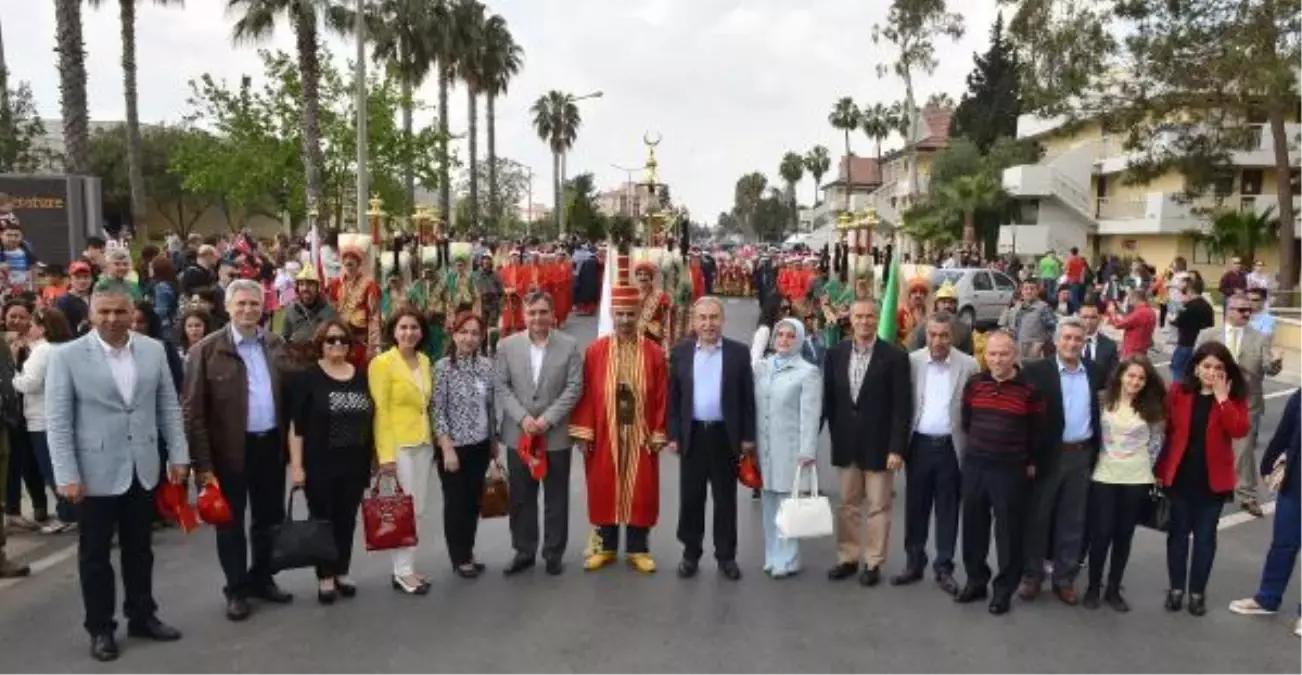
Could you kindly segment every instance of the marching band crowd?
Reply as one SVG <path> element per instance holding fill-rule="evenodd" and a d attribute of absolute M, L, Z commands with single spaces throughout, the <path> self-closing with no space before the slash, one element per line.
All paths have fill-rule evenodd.
<path fill-rule="evenodd" d="M 1255 308 L 1245 293 L 1228 297 L 1225 326 L 1196 329 L 1173 382 L 1165 386 L 1139 340 L 1118 345 L 1098 329 L 1105 320 L 1125 331 L 1145 329 L 1149 287 L 1136 285 L 1117 303 L 1090 290 L 1060 301 L 1038 274 L 1021 275 L 1021 294 L 996 330 L 981 333 L 957 318 L 954 288 L 910 280 L 896 315 L 887 318 L 869 279 L 830 275 L 825 256 L 745 269 L 699 255 L 668 282 L 664 267 L 618 255 L 609 301 L 615 331 L 583 348 L 560 328 L 571 311 L 595 311 L 606 251 L 549 246 L 495 263 L 482 246 L 424 267 L 395 259 L 383 289 L 368 271 L 368 252 L 346 246 L 306 260 L 287 241 L 197 240 L 146 248 L 134 270 L 130 252 L 96 241 L 66 269 L 39 265 L 11 220 L 1 238 L 8 291 L 0 379 L 8 432 L 7 524 L 79 533 L 78 567 L 93 658 L 117 659 L 112 541 L 119 547 L 128 635 L 157 640 L 179 640 L 181 633 L 159 619 L 151 589 L 157 489 L 188 482 L 225 500 L 230 516 L 215 527 L 227 618 L 245 621 L 259 602 L 290 603 L 274 574 L 286 568 L 314 566 L 321 604 L 357 594 L 349 566 L 358 514 L 391 483 L 409 506 L 412 536 L 386 545 L 364 517 L 367 549 L 390 551 L 393 589 L 416 596 L 430 591 L 417 546 L 439 527 L 423 518 L 432 473 L 442 486 L 442 534 L 454 575 L 474 579 L 487 569 L 475 553 L 477 525 L 496 486 L 506 485 L 513 557 L 503 571 L 516 576 L 542 562 L 547 575 L 564 573 L 571 457 L 582 457 L 592 535 L 582 566 L 594 572 L 623 557 L 638 573 L 656 572 L 647 534 L 659 521 L 661 452 L 680 456 L 678 576 L 698 575 L 704 552 L 706 502 L 713 499 L 712 552 L 720 575 L 737 581 L 738 480 L 755 489 L 763 508 L 764 573 L 778 581 L 803 571 L 799 538 L 829 533 L 783 525 L 782 510 L 810 505 L 820 434 L 826 428 L 840 485 L 831 580 L 909 585 L 928 575 L 959 603 L 985 601 L 996 616 L 1049 590 L 1064 604 L 1129 611 L 1121 589 L 1137 524 L 1166 530 L 1166 609 L 1203 616 L 1216 552 L 1216 521 L 1230 500 L 1258 515 L 1259 475 L 1277 493 L 1274 537 L 1257 594 L 1230 605 L 1239 614 L 1279 611 L 1299 547 L 1298 393 L 1256 463 L 1264 377 L 1280 370 L 1270 337 L 1250 324 Z M 286 501 L 301 491 L 330 551 L 304 564 L 286 564 Z M 762 305 L 761 325 L 751 346 L 723 337 L 725 305 L 712 293 L 753 291 Z M 886 578 L 896 472 L 904 471 L 904 562 Z M 1185 321 L 1202 289 L 1192 285 L 1174 314 L 1184 349 Z M 26 519 L 15 496 L 25 486 L 35 513 Z M 0 557 L 0 577 L 31 571 Z M 57 494 L 54 516 L 47 512 L 47 486 Z M 987 566 L 992 531 L 998 569 Z"/>

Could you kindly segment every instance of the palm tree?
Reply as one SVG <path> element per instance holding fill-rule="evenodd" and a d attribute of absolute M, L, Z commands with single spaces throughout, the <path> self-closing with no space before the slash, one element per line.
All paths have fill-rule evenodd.
<path fill-rule="evenodd" d="M 863 109 L 861 116 L 861 127 L 866 136 L 875 143 L 875 155 L 879 163 L 881 159 L 881 143 L 890 136 L 898 125 L 894 118 L 890 109 L 882 103 L 878 102 Z"/>
<path fill-rule="evenodd" d="M 456 64 L 456 74 L 466 85 L 468 118 L 469 184 L 468 205 L 472 232 L 478 232 L 480 224 L 477 140 L 478 120 L 478 95 L 486 88 L 482 66 L 484 53 L 483 34 L 486 22 L 484 5 L 477 0 L 457 0 L 452 9 L 457 39 L 460 45 L 458 52 L 460 57 Z"/>
<path fill-rule="evenodd" d="M 446 0 L 432 0 L 431 9 L 437 17 L 437 30 L 431 35 L 437 64 L 438 86 L 438 111 L 440 135 L 443 140 L 439 155 L 439 207 L 443 218 L 451 221 L 450 160 L 447 144 L 450 139 L 448 98 L 450 90 L 457 76 L 460 61 L 467 50 L 467 41 L 457 22 L 459 15 Z"/>
<path fill-rule="evenodd" d="M 434 63 L 433 40 L 438 34 L 437 17 L 429 0 L 382 0 L 370 6 L 364 18 L 367 39 L 372 43 L 373 57 L 383 63 L 395 73 L 401 88 L 401 118 L 403 136 L 410 141 L 414 134 L 413 125 L 414 91 L 422 85 L 431 71 Z M 351 34 L 356 26 L 356 13 L 349 5 L 334 5 L 330 15 L 332 27 L 344 34 Z M 414 166 L 410 163 L 402 169 L 406 212 L 414 208 L 415 196 L 415 181 Z"/>
<path fill-rule="evenodd" d="M 553 155 L 553 167 L 554 212 L 559 230 L 562 207 L 561 198 L 561 157 L 574 144 L 581 121 L 579 110 L 571 95 L 557 90 L 552 90 L 538 98 L 530 109 L 533 116 L 533 126 L 540 139 L 547 143 Z"/>
<path fill-rule="evenodd" d="M 945 92 L 937 92 L 930 95 L 924 107 L 929 109 L 933 108 L 951 110 L 955 107 L 955 103 L 951 96 Z"/>
<path fill-rule="evenodd" d="M 1000 203 L 1002 196 L 1002 188 L 999 182 L 990 174 L 982 172 L 959 177 L 940 187 L 937 197 L 942 209 L 961 215 L 963 220 L 962 240 L 964 247 L 973 250 L 976 244 L 975 225 L 975 215 L 978 210 L 995 207 Z"/>
<path fill-rule="evenodd" d="M 233 28 L 233 37 L 236 42 L 265 39 L 273 33 L 277 18 L 284 15 L 294 31 L 299 72 L 302 84 L 302 149 L 306 180 L 307 205 L 309 209 L 318 208 L 319 217 L 326 217 L 322 205 L 324 160 L 320 142 L 320 111 L 319 88 L 320 76 L 318 14 L 327 9 L 326 0 L 227 0 L 227 11 L 241 15 Z"/>
<path fill-rule="evenodd" d="M 892 131 L 899 134 L 905 142 L 907 144 L 910 139 L 910 119 L 906 112 L 907 106 L 905 102 L 895 102 L 889 107 L 887 117 Z"/>
<path fill-rule="evenodd" d="M 782 158 L 779 169 L 779 174 L 786 184 L 786 192 L 785 199 L 789 205 L 794 229 L 798 229 L 798 213 L 795 192 L 795 186 L 803 177 L 805 168 L 802 157 L 797 153 L 788 151 Z"/>
<path fill-rule="evenodd" d="M 523 50 L 514 40 L 504 18 L 499 15 L 492 15 L 485 24 L 483 38 L 482 70 L 486 107 L 489 204 L 489 216 L 494 227 L 499 227 L 503 217 L 497 173 L 496 130 L 495 105 L 497 97 L 506 94 L 510 80 L 522 69 L 524 55 Z"/>
<path fill-rule="evenodd" d="M 118 0 L 122 48 L 121 59 L 124 87 L 126 115 L 125 131 L 127 136 L 126 149 L 132 223 L 140 229 L 140 236 L 147 237 L 147 212 L 146 189 L 144 182 L 140 127 L 139 121 L 135 29 L 137 0 Z M 184 0 L 152 0 L 156 5 L 183 4 Z M 98 9 L 105 0 L 88 0 L 91 6 Z"/>
<path fill-rule="evenodd" d="M 819 202 L 819 196 L 821 192 L 821 179 L 830 168 L 830 157 L 828 149 L 821 145 L 816 145 L 804 156 L 805 167 L 814 179 L 815 187 L 815 197 L 813 202 L 816 206 Z"/>
<path fill-rule="evenodd" d="M 1250 265 L 1258 248 L 1265 242 L 1278 240 L 1281 222 L 1275 215 L 1275 207 L 1272 206 L 1259 213 L 1252 210 L 1236 210 L 1228 209 L 1217 212 L 1212 218 L 1210 229 L 1204 240 L 1213 251 L 1222 255 L 1235 255 L 1241 257 L 1246 265 Z"/>
<path fill-rule="evenodd" d="M 56 0 L 55 8 L 56 20 L 56 51 L 59 55 L 58 68 L 60 75 L 61 105 L 64 146 L 64 171 L 72 175 L 88 175 L 90 171 L 89 150 L 89 128 L 87 94 L 87 78 L 81 16 L 81 0 Z"/>
<path fill-rule="evenodd" d="M 850 97 L 843 97 L 835 103 L 833 110 L 828 117 L 829 124 L 835 128 L 842 131 L 844 135 L 845 154 L 847 158 L 852 155 L 850 140 L 850 133 L 859 127 L 862 112 Z"/>

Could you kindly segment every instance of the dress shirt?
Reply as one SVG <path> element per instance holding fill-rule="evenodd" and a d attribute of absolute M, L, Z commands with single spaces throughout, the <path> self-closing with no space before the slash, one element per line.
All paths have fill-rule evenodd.
<path fill-rule="evenodd" d="M 546 352 L 546 343 L 540 346 L 530 341 L 530 364 L 533 383 L 536 387 L 540 379 L 543 364 Z"/>
<path fill-rule="evenodd" d="M 229 329 L 239 355 L 245 364 L 248 398 L 246 431 L 250 433 L 263 433 L 276 428 L 277 424 L 271 378 L 260 328 L 251 336 L 245 337 L 231 324 Z"/>
<path fill-rule="evenodd" d="M 849 380 L 852 402 L 856 403 L 866 372 L 870 365 L 875 339 L 864 348 L 860 349 L 856 343 L 852 342 L 849 363 Z"/>
<path fill-rule="evenodd" d="M 1088 363 L 1092 363 L 1096 359 L 1097 339 L 1097 334 L 1086 337 L 1082 355 L 1083 360 Z"/>
<path fill-rule="evenodd" d="M 693 421 L 714 422 L 723 421 L 722 399 L 723 359 L 722 344 L 707 345 L 698 341 L 693 360 Z"/>
<path fill-rule="evenodd" d="M 948 357 L 939 362 L 929 355 L 924 374 L 922 409 L 916 429 L 918 433 L 930 436 L 947 436 L 952 434 L 952 423 L 950 411 L 950 404 L 953 390 L 952 386 L 953 370 Z"/>
<path fill-rule="evenodd" d="M 136 375 L 134 359 L 130 333 L 126 343 L 121 347 L 113 347 L 103 340 L 98 331 L 95 331 L 95 339 L 104 351 L 113 379 L 124 402 L 129 406 L 133 403 Z"/>
<path fill-rule="evenodd" d="M 1273 335 L 1276 324 L 1276 318 L 1267 312 L 1263 311 L 1253 315 L 1249 323 L 1251 327 L 1266 335 Z"/>
<path fill-rule="evenodd" d="M 1064 422 L 1062 443 L 1078 443 L 1087 441 L 1092 437 L 1091 411 L 1091 400 L 1092 394 L 1087 372 L 1082 362 L 1074 369 L 1070 369 L 1060 360 L 1056 358 L 1062 394 L 1063 418 Z"/>
<path fill-rule="evenodd" d="M 1243 331 L 1242 327 L 1226 326 L 1225 331 L 1225 343 L 1231 354 L 1236 361 L 1238 360 L 1240 355 L 1242 335 Z"/>

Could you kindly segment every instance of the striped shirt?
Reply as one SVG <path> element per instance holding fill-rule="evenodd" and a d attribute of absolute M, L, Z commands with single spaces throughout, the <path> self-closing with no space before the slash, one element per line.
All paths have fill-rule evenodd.
<path fill-rule="evenodd" d="M 1019 373 L 1009 380 L 997 381 L 986 371 L 972 377 L 964 387 L 961 409 L 962 427 L 967 435 L 966 456 L 1002 462 L 1034 464 L 1040 437 L 1044 427 L 1044 402 L 1038 391 Z"/>

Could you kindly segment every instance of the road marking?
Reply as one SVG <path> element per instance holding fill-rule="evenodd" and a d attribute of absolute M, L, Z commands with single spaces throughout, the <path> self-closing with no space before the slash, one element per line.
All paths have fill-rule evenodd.
<path fill-rule="evenodd" d="M 1275 392 L 1270 393 L 1263 396 L 1264 399 L 1272 399 L 1290 395 L 1298 390 L 1294 388 L 1291 389 Z"/>
<path fill-rule="evenodd" d="M 1153 363 L 1154 368 L 1155 367 L 1162 367 L 1169 366 L 1171 362 L 1171 361 L 1167 360 L 1169 361 L 1164 361 Z"/>
<path fill-rule="evenodd" d="M 1240 511 L 1229 515 L 1222 516 L 1219 520 L 1217 527 L 1218 531 L 1227 529 L 1234 526 L 1249 522 L 1260 520 L 1260 519 L 1245 511 Z M 1261 505 L 1264 516 L 1268 516 L 1274 513 L 1276 505 L 1274 501 Z"/>
<path fill-rule="evenodd" d="M 39 574 L 77 555 L 78 544 L 71 544 L 66 547 L 39 559 L 30 564 L 32 575 Z M 12 578 L 0 580 L 0 592 L 24 581 L 27 578 Z"/>

